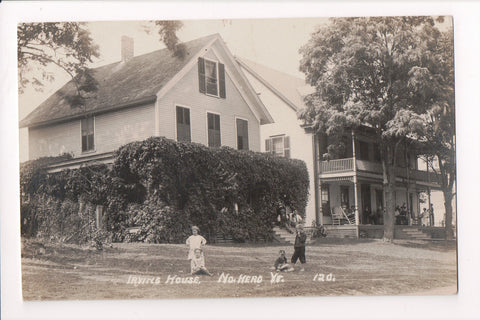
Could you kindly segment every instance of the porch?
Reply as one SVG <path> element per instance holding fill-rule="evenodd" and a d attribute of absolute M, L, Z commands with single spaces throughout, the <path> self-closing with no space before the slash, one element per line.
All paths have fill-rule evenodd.
<path fill-rule="evenodd" d="M 323 161 L 320 162 L 319 171 L 319 178 L 326 178 L 351 175 L 356 171 L 359 176 L 374 178 L 382 178 L 382 173 L 383 171 L 381 163 L 372 161 L 362 160 L 357 159 L 353 158 L 346 158 L 333 160 Z M 432 172 L 406 167 L 397 167 L 396 172 L 397 180 L 403 181 L 406 179 L 415 181 L 419 184 L 430 185 L 433 187 L 438 186 L 438 178 L 436 174 Z"/>
<path fill-rule="evenodd" d="M 320 179 L 320 191 L 321 209 L 317 220 L 320 224 L 337 226 L 348 225 L 352 226 L 359 225 L 383 225 L 384 203 L 384 191 L 381 179 L 367 179 L 363 177 L 347 176 L 340 177 L 324 178 Z M 424 190 L 413 182 L 407 183 L 397 182 L 396 191 L 394 197 L 395 205 L 397 209 L 395 213 L 396 224 L 400 225 L 415 226 L 430 225 L 428 214 L 422 213 L 420 209 L 420 193 Z"/>
<path fill-rule="evenodd" d="M 383 225 L 328 225 L 324 225 L 327 233 L 327 237 L 334 238 L 357 238 L 379 239 L 383 238 Z M 441 227 L 417 226 L 409 226 L 395 225 L 394 234 L 394 239 L 411 240 L 445 240 L 445 229 Z"/>

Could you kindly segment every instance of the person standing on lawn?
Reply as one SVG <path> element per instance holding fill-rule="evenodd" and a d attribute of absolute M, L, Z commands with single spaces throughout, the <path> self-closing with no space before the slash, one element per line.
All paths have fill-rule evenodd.
<path fill-rule="evenodd" d="M 294 253 L 291 259 L 291 263 L 295 265 L 298 259 L 299 259 L 302 265 L 302 267 L 300 271 L 305 271 L 303 266 L 306 262 L 305 251 L 307 236 L 303 229 L 303 224 L 297 224 L 296 229 L 296 234 L 294 246 Z"/>
<path fill-rule="evenodd" d="M 192 260 L 195 256 L 195 249 L 202 249 L 202 247 L 206 245 L 206 239 L 202 236 L 198 234 L 200 230 L 197 226 L 193 226 L 192 229 L 192 235 L 186 239 L 186 245 L 189 247 L 188 260 Z M 202 251 L 202 257 L 203 255 L 203 249 Z"/>

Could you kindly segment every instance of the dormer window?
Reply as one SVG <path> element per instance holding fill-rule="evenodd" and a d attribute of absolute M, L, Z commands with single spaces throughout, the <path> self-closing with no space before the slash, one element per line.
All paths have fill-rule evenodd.
<path fill-rule="evenodd" d="M 199 92 L 215 97 L 226 98 L 225 81 L 225 68 L 223 64 L 216 61 L 200 58 L 198 60 Z"/>

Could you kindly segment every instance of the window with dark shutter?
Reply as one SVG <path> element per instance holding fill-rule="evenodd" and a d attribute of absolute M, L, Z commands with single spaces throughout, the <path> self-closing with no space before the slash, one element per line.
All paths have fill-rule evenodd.
<path fill-rule="evenodd" d="M 287 136 L 285 136 L 284 139 L 284 157 L 286 158 L 290 158 L 290 138 Z"/>
<path fill-rule="evenodd" d="M 199 91 L 206 94 L 222 98 L 226 98 L 225 73 L 225 68 L 224 64 L 202 58 L 198 58 L 198 69 L 199 87 Z"/>
<path fill-rule="evenodd" d="M 177 141 L 184 141 L 191 142 L 190 118 L 190 110 L 187 108 L 177 106 L 176 108 L 177 136 Z"/>
<path fill-rule="evenodd" d="M 204 59 L 200 57 L 198 59 L 198 71 L 199 85 L 199 89 L 200 93 L 206 93 L 205 74 L 205 70 Z"/>
<path fill-rule="evenodd" d="M 220 97 L 222 98 L 226 98 L 226 94 L 225 77 L 225 69 L 224 64 L 219 63 L 218 65 L 219 71 L 219 89 Z"/>
<path fill-rule="evenodd" d="M 275 136 L 265 140 L 265 150 L 267 153 L 271 153 L 278 156 L 282 156 L 288 158 L 290 158 L 290 140 L 288 136 L 282 136 L 284 135 L 280 136 Z"/>
<path fill-rule="evenodd" d="M 208 138 L 208 146 L 211 147 L 220 147 L 221 145 L 220 121 L 220 115 L 217 114 L 207 113 Z"/>
<path fill-rule="evenodd" d="M 271 153 L 272 151 L 272 139 L 270 138 L 265 140 L 265 152 L 267 153 Z"/>
<path fill-rule="evenodd" d="M 248 121 L 241 119 L 236 119 L 237 131 L 237 146 L 238 150 L 247 150 L 249 149 L 248 128 Z"/>
<path fill-rule="evenodd" d="M 82 152 L 93 151 L 94 149 L 94 119 L 93 117 L 89 117 L 81 120 L 81 124 L 82 146 Z"/>

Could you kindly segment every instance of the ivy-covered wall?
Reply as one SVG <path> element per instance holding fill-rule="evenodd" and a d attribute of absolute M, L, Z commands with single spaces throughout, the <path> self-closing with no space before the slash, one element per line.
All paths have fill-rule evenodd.
<path fill-rule="evenodd" d="M 88 241 L 89 235 L 80 225 L 90 225 L 95 205 L 103 205 L 103 231 L 114 241 L 136 241 L 180 243 L 188 236 L 192 225 L 199 226 L 203 235 L 213 237 L 217 234 L 228 234 L 238 241 L 254 241 L 259 238 L 269 238 L 278 207 L 285 205 L 304 213 L 308 196 L 309 179 L 305 164 L 301 161 L 282 158 L 267 154 L 236 150 L 227 147 L 209 148 L 199 144 L 178 142 L 161 137 L 157 137 L 125 145 L 115 152 L 115 159 L 112 166 L 100 165 L 47 174 L 46 166 L 60 159 L 49 158 L 21 164 L 22 211 L 22 233 L 27 236 L 41 235 L 55 237 L 60 235 L 75 242 Z M 139 232 L 132 234 L 127 231 L 134 226 L 140 226 Z M 69 224 L 65 227 L 65 221 L 78 221 Z M 85 236 L 70 234 L 84 232 Z"/>

